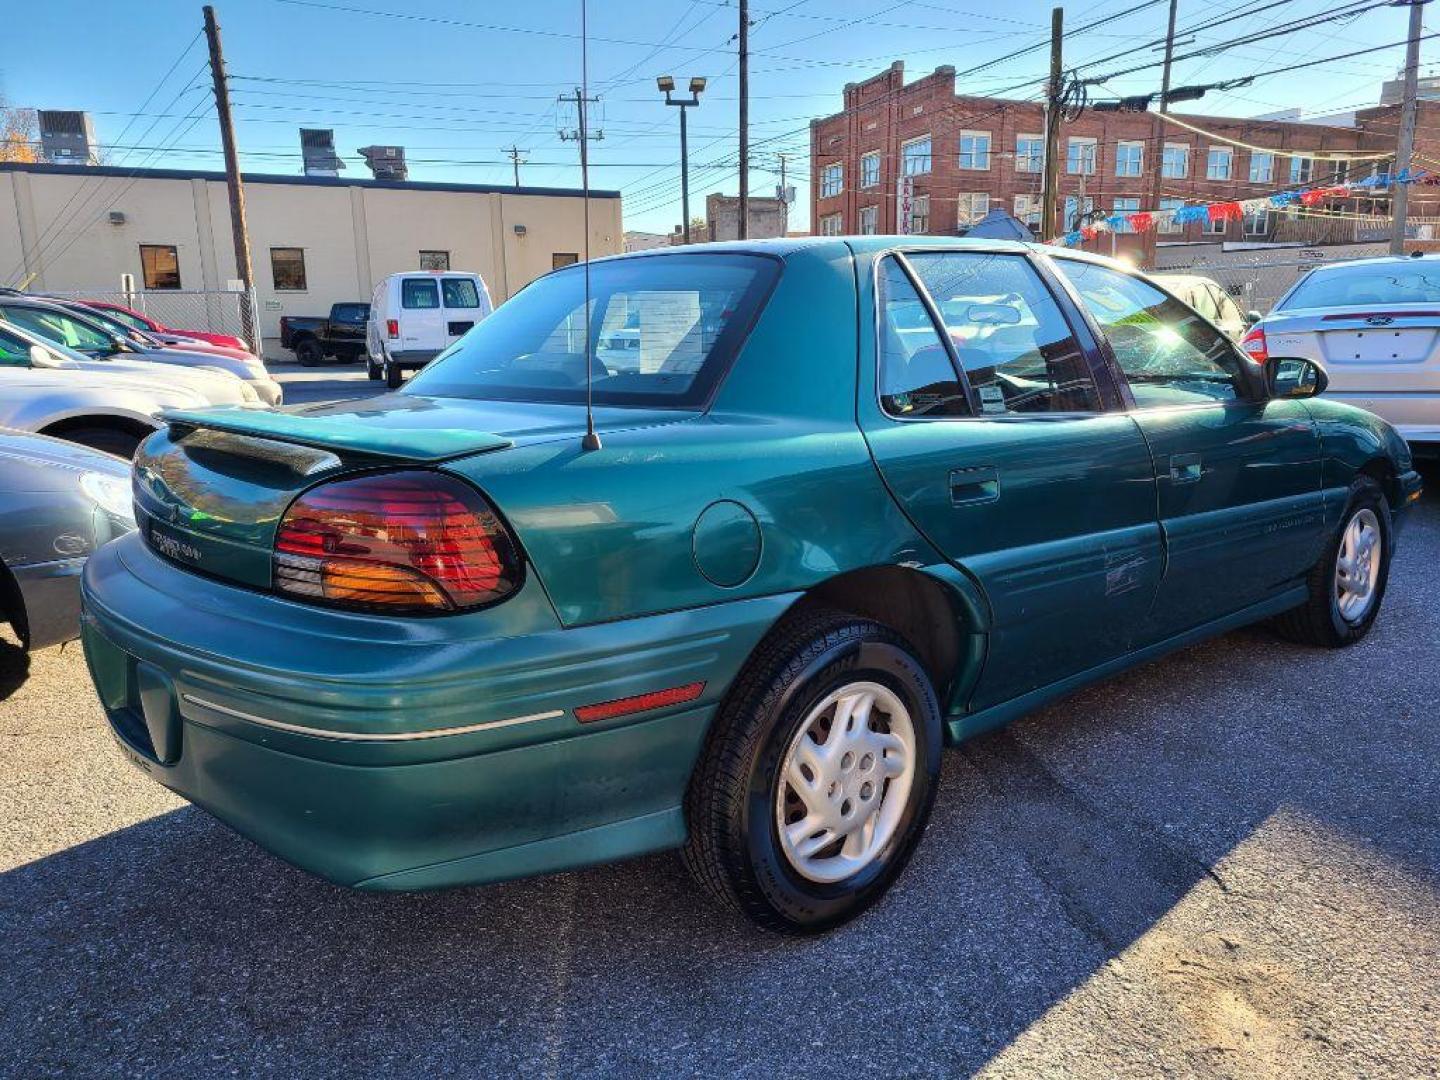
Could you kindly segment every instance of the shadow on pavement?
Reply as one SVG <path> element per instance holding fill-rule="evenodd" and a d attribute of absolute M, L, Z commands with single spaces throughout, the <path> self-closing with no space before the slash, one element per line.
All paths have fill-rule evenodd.
<path fill-rule="evenodd" d="M 0 875 L 0 954 L 15 980 L 0 998 L 7 1061 L 25 1073 L 435 1074 L 965 1074 L 979 1068 L 1150 928 L 1198 885 L 1215 890 L 1215 904 L 1232 902 L 1222 860 L 1279 810 L 1302 815 L 1429 880 L 1440 882 L 1439 734 L 1432 720 L 1440 679 L 1433 655 L 1440 609 L 1433 536 L 1407 554 L 1376 632 L 1342 656 L 1287 646 L 1261 628 L 1233 634 L 1100 685 L 947 755 L 936 816 L 914 862 L 887 900 L 848 928 L 806 941 L 767 936 L 701 899 L 672 855 L 494 887 L 409 896 L 353 894 L 285 866 L 192 808 L 169 812 Z"/>
<path fill-rule="evenodd" d="M 0 701 L 6 700 L 24 684 L 29 674 L 30 660 L 28 653 L 16 643 L 0 637 Z"/>

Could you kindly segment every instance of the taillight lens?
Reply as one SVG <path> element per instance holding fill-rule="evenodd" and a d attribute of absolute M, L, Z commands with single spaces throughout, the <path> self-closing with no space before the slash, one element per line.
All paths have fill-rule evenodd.
<path fill-rule="evenodd" d="M 278 529 L 274 551 L 273 584 L 278 591 L 319 602 L 354 608 L 416 613 L 454 612 L 493 603 L 517 589 L 522 577 L 521 559 L 509 532 L 482 495 L 457 478 L 430 471 L 401 471 L 370 474 L 320 485 L 297 498 L 285 512 Z"/>
<path fill-rule="evenodd" d="M 1257 363 L 1265 363 L 1268 359 L 1268 347 L 1266 337 L 1263 329 L 1257 326 L 1248 331 L 1242 339 L 1241 347 L 1251 360 Z"/>
<path fill-rule="evenodd" d="M 390 319 L 386 321 L 387 335 L 389 339 L 399 339 L 399 329 L 398 320 L 394 319 Z"/>

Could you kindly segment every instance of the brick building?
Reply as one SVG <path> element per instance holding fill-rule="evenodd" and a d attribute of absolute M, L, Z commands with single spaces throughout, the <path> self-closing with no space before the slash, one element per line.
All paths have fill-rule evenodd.
<path fill-rule="evenodd" d="M 913 177 L 912 232 L 952 236 L 999 205 L 1039 230 L 1044 114 L 1041 103 L 956 94 L 954 67 L 943 66 L 907 85 L 901 61 L 878 75 L 844 87 L 844 112 L 811 121 L 812 232 L 837 234 L 900 232 L 896 214 L 898 185 L 903 177 Z M 1077 121 L 1061 125 L 1060 195 L 1066 229 L 1088 210 L 1098 216 L 1198 202 L 1240 201 L 1288 188 L 1352 179 L 1392 169 L 1390 161 L 1346 163 L 1255 152 L 1147 114 L 1086 111 Z M 1176 114 L 1179 120 L 1225 138 L 1258 147 L 1367 154 L 1393 152 L 1399 123 L 1399 106 L 1385 105 L 1358 111 L 1353 128 L 1287 121 Z M 1271 211 L 1237 221 L 1193 224 L 1159 230 L 1158 241 L 1267 240 L 1278 217 Z M 1440 102 L 1422 102 L 1416 149 L 1422 165 L 1427 156 L 1440 161 Z M 1389 201 L 1384 189 L 1371 189 L 1364 198 L 1343 199 L 1334 207 L 1355 213 L 1388 213 Z M 1412 188 L 1411 213 L 1440 213 L 1440 188 Z M 1163 155 L 1159 206 L 1151 206 L 1152 164 L 1156 153 Z"/>

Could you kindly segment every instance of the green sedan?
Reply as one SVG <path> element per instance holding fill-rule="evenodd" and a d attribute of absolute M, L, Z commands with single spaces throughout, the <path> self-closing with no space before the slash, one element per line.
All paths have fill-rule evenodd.
<path fill-rule="evenodd" d="M 137 532 L 99 550 L 85 569 L 83 639 L 92 677 L 119 744 L 139 769 L 294 864 L 361 890 L 409 890 L 479 884 L 680 847 L 701 885 L 763 926 L 786 933 L 822 930 L 858 914 L 895 882 L 921 835 L 936 795 L 940 749 L 1007 722 L 1068 691 L 1203 638 L 1265 619 L 1291 639 L 1334 648 L 1360 640 L 1378 617 L 1401 516 L 1420 490 L 1405 443 L 1377 417 L 1324 399 L 1325 372 L 1305 360 L 1250 361 L 1213 325 L 1141 275 L 1106 260 L 1015 243 L 866 237 L 682 248 L 600 260 L 540 278 L 438 357 L 398 393 L 345 404 L 171 413 L 134 462 Z"/>

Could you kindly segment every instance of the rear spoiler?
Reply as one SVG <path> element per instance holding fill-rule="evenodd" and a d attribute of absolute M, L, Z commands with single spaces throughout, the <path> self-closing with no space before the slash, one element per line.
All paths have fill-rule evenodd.
<path fill-rule="evenodd" d="M 511 440 L 491 433 L 452 428 L 394 428 L 366 422 L 364 417 L 353 414 L 311 415 L 236 407 L 218 407 L 201 410 L 165 410 L 159 416 L 177 436 L 187 430 L 206 429 L 329 450 L 351 455 L 411 462 L 434 463 L 510 447 Z"/>

